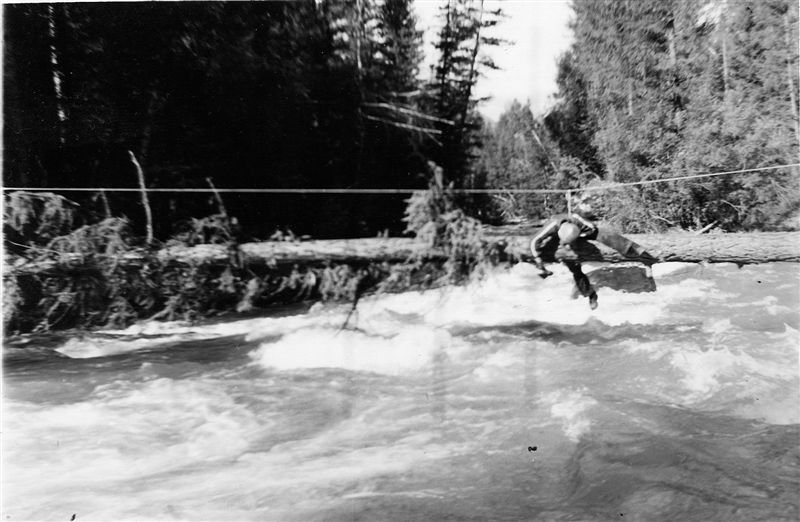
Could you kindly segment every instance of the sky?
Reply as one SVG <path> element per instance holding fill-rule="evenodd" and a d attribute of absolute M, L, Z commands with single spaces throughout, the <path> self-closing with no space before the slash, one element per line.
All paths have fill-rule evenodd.
<path fill-rule="evenodd" d="M 568 0 L 486 0 L 485 7 L 493 10 L 499 6 L 507 16 L 494 30 L 492 35 L 512 41 L 512 45 L 491 49 L 490 55 L 501 70 L 487 72 L 486 77 L 479 80 L 476 95 L 481 96 L 491 95 L 492 99 L 479 106 L 479 110 L 486 118 L 496 121 L 505 109 L 515 99 L 522 103 L 529 102 L 534 115 L 542 115 L 552 103 L 552 97 L 556 91 L 556 61 L 559 55 L 568 49 L 571 42 L 571 34 L 567 26 L 571 13 Z M 447 0 L 415 0 L 415 11 L 419 20 L 419 27 L 425 30 L 426 69 L 437 59 L 432 45 L 441 26 L 438 16 L 439 8 Z"/>

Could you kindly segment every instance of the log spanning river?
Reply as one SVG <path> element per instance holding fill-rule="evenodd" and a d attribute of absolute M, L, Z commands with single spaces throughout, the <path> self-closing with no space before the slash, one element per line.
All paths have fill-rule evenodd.
<path fill-rule="evenodd" d="M 349 307 L 328 305 L 271 316 L 197 324 L 145 323 L 128 329 L 15 340 L 6 343 L 3 412 L 2 520 L 221 520 L 284 521 L 571 520 L 796 521 L 800 516 L 800 388 L 799 347 L 800 277 L 797 264 L 779 263 L 747 266 L 655 264 L 656 293 L 630 294 L 600 289 L 600 307 L 592 313 L 584 299 L 570 300 L 570 275 L 560 266 L 549 280 L 540 280 L 531 266 L 524 263 L 463 287 L 364 298 L 346 330 L 340 330 Z"/>

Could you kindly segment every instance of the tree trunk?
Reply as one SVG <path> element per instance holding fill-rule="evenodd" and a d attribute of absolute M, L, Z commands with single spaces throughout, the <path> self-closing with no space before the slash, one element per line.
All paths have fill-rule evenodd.
<path fill-rule="evenodd" d="M 138 159 L 141 165 L 147 166 L 148 154 L 156 115 L 163 105 L 163 100 L 159 95 L 155 87 L 149 89 L 149 97 L 146 114 L 146 118 L 142 130 L 142 136 Z"/>
<path fill-rule="evenodd" d="M 627 237 L 645 249 L 658 262 L 693 262 L 755 264 L 781 261 L 800 262 L 800 232 L 711 234 L 697 235 L 686 231 L 685 233 L 628 235 Z M 320 240 L 301 242 L 276 242 L 246 243 L 241 245 L 246 263 L 260 264 L 269 261 L 281 264 L 313 264 L 327 261 L 346 262 L 401 262 L 413 256 L 443 257 L 443 253 L 431 250 L 409 238 L 366 238 L 345 240 Z M 487 229 L 487 240 L 494 242 L 503 240 L 506 244 L 505 251 L 511 258 L 524 261 L 531 260 L 529 245 L 535 229 L 523 235 L 507 235 L 496 229 Z M 175 247 L 162 251 L 162 255 L 178 260 L 197 258 L 208 260 L 226 259 L 227 253 L 223 245 L 204 245 L 190 248 Z M 627 257 L 597 242 L 589 242 L 591 247 L 577 249 L 581 261 L 598 261 L 614 263 L 647 260 L 634 255 Z"/>
<path fill-rule="evenodd" d="M 627 257 L 595 241 L 577 249 L 578 255 L 562 257 L 588 261 L 615 263 L 644 262 L 674 262 L 756 264 L 776 262 L 800 262 L 800 232 L 709 234 L 699 235 L 686 232 L 666 234 L 633 234 L 626 237 L 642 247 L 651 255 L 652 259 L 632 255 Z M 346 263 L 360 265 L 371 263 L 401 263 L 413 258 L 445 260 L 444 254 L 410 238 L 366 238 L 360 239 L 246 243 L 240 245 L 241 258 L 245 266 L 300 267 L 315 267 L 333 263 Z M 537 229 L 533 227 L 515 227 L 511 232 L 498 227 L 485 230 L 486 238 L 489 242 L 503 245 L 505 254 L 497 257 L 512 261 L 531 261 L 530 240 Z M 225 264 L 230 261 L 230 251 L 226 245 L 205 244 L 192 247 L 175 246 L 162 249 L 158 255 L 164 262 Z M 56 271 L 63 275 L 70 271 L 89 270 L 80 254 L 64 254 L 57 260 L 25 263 L 21 262 L 6 267 L 4 274 L 42 273 Z M 117 257 L 116 261 L 123 265 L 134 266 L 142 262 L 143 255 L 132 252 Z"/>
<path fill-rule="evenodd" d="M 99 193 L 100 198 L 103 204 L 105 218 L 107 219 L 111 217 L 111 211 L 108 199 L 106 195 L 105 191 L 101 190 Z"/>
<path fill-rule="evenodd" d="M 153 230 L 153 222 L 152 215 L 146 188 L 146 183 L 142 169 L 133 152 L 128 151 L 130 159 L 136 170 L 138 180 L 141 190 L 141 194 L 142 204 L 144 208 L 146 220 L 146 244 L 152 244 L 154 239 Z"/>
<path fill-rule="evenodd" d="M 356 60 L 355 81 L 358 94 L 358 104 L 356 114 L 357 140 L 356 165 L 355 172 L 355 182 L 359 185 L 362 181 L 361 177 L 363 163 L 366 134 L 363 109 L 362 105 L 366 102 L 362 59 L 361 55 L 362 51 L 363 23 L 362 0 L 356 0 L 356 19 L 354 31 L 355 35 L 355 56 Z"/>
<path fill-rule="evenodd" d="M 62 145 L 65 144 L 66 130 L 65 131 L 66 115 L 64 107 L 62 88 L 62 73 L 60 69 L 56 42 L 57 38 L 54 6 L 50 4 L 47 9 L 48 29 L 50 41 L 50 58 L 52 69 L 52 78 L 54 90 L 58 123 L 58 130 L 59 140 Z"/>
<path fill-rule="evenodd" d="M 553 174 L 557 176 L 559 171 L 555 163 L 551 158 L 545 146 L 539 137 L 534 128 L 531 128 L 531 133 L 537 143 L 540 147 L 543 153 L 550 164 L 550 165 L 553 170 Z M 545 186 L 550 186 L 550 181 L 549 177 L 546 172 L 547 171 L 542 171 L 544 175 L 545 181 Z M 527 161 L 527 153 L 526 155 L 526 163 Z M 529 161 L 527 165 L 530 165 Z"/>
<path fill-rule="evenodd" d="M 675 30 L 673 24 L 668 27 L 667 33 L 668 47 L 670 60 L 670 64 L 673 69 L 677 69 L 677 56 L 675 40 Z"/>
<path fill-rule="evenodd" d="M 479 0 L 479 10 L 475 33 L 475 43 L 472 50 L 470 58 L 470 67 L 466 85 L 466 90 L 464 98 L 461 119 L 461 128 L 464 128 L 469 111 L 469 104 L 472 93 L 472 87 L 475 80 L 476 63 L 480 47 L 481 29 L 482 29 L 484 9 L 484 0 Z"/>
<path fill-rule="evenodd" d="M 698 235 L 688 232 L 663 234 L 633 234 L 625 236 L 642 247 L 658 262 L 696 262 L 719 263 L 754 264 L 783 261 L 800 262 L 800 232 L 711 234 Z M 634 255 L 627 257 L 602 244 L 592 241 L 587 248 L 578 248 L 577 258 L 583 261 L 621 262 L 634 261 L 651 262 L 647 258 Z M 529 246 L 531 234 L 507 236 L 508 252 L 525 260 L 530 257 Z"/>
<path fill-rule="evenodd" d="M 362 4 L 361 0 L 356 0 L 356 22 L 354 30 L 355 34 L 355 42 L 356 72 L 359 83 L 362 75 L 362 61 L 361 57 L 362 35 L 363 30 L 362 9 Z"/>
<path fill-rule="evenodd" d="M 227 211 L 221 196 L 219 192 L 214 185 L 211 177 L 206 177 L 206 180 L 212 190 L 214 197 L 218 207 L 219 214 L 227 219 L 228 217 Z"/>
<path fill-rule="evenodd" d="M 627 109 L 629 118 L 634 116 L 634 105 L 633 100 L 634 96 L 633 79 L 629 77 L 627 84 L 627 95 L 628 105 Z"/>
<path fill-rule="evenodd" d="M 800 147 L 800 116 L 797 101 L 797 97 L 793 77 L 796 69 L 792 67 L 792 62 L 791 57 L 793 53 L 789 52 L 787 56 L 787 76 L 792 116 L 794 120 L 795 133 L 798 144 Z M 787 46 L 787 50 L 796 49 L 792 44 L 791 31 L 791 26 L 789 18 L 789 12 L 787 12 L 784 18 L 785 24 L 785 38 Z"/>
<path fill-rule="evenodd" d="M 727 47 L 727 30 L 724 11 L 721 15 L 720 25 L 721 33 L 720 37 L 721 39 L 721 43 L 723 75 L 723 100 L 727 101 L 729 89 L 729 67 Z"/>

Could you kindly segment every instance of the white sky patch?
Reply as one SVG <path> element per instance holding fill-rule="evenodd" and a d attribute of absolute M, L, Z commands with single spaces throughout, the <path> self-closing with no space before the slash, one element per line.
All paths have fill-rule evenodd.
<path fill-rule="evenodd" d="M 486 0 L 485 7 L 488 11 L 500 7 L 506 16 L 490 34 L 511 41 L 511 44 L 491 49 L 489 55 L 501 69 L 497 71 L 488 71 L 485 77 L 481 78 L 477 86 L 477 96 L 493 96 L 480 106 L 481 114 L 495 122 L 514 99 L 524 103 L 529 101 L 533 112 L 538 115 L 543 114 L 552 104 L 556 88 L 557 59 L 571 44 L 572 36 L 568 26 L 572 13 L 567 0 Z M 415 0 L 415 7 L 420 29 L 425 30 L 425 64 L 422 69 L 423 77 L 429 77 L 430 68 L 437 58 L 433 45 L 441 25 L 438 13 L 447 0 Z"/>

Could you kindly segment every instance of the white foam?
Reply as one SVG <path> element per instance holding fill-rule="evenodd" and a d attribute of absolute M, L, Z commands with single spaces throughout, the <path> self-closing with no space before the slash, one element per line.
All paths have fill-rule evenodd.
<path fill-rule="evenodd" d="M 750 394 L 756 389 L 796 389 L 798 382 L 797 365 L 793 364 L 794 357 L 789 350 L 783 350 L 778 347 L 770 347 L 770 353 L 762 353 L 758 358 L 740 349 L 733 349 L 719 345 L 705 350 L 695 347 L 685 347 L 672 353 L 669 358 L 672 365 L 683 372 L 682 384 L 689 393 L 686 399 L 696 401 L 708 399 L 728 386 L 734 395 Z M 746 381 L 747 387 L 741 387 Z"/>
<path fill-rule="evenodd" d="M 732 366 L 736 364 L 735 358 L 728 349 L 723 350 L 695 351 L 684 350 L 671 355 L 671 364 L 684 372 L 682 383 L 684 388 L 689 390 L 693 399 L 697 400 L 711 396 L 720 386 L 719 380 L 720 376 L 728 372 Z"/>
<path fill-rule="evenodd" d="M 308 314 L 276 318 L 264 318 L 253 324 L 251 330 L 245 334 L 245 341 L 249 342 L 277 335 L 281 335 L 298 330 L 311 327 L 324 327 L 332 324 L 329 313 L 310 313 Z"/>
<path fill-rule="evenodd" d="M 800 355 L 800 330 L 794 328 L 788 324 L 785 324 L 784 332 L 780 333 L 768 333 L 767 335 L 771 336 L 777 339 L 789 341 L 789 344 L 792 346 L 798 347 L 798 355 Z"/>
<path fill-rule="evenodd" d="M 288 318 L 258 318 L 206 324 L 200 323 L 144 321 L 121 330 L 101 330 L 96 334 L 88 334 L 79 338 L 72 338 L 54 350 L 69 357 L 82 359 L 109 356 L 166 346 L 180 342 L 204 340 L 228 336 L 248 334 L 253 337 L 259 330 L 265 335 L 293 324 L 299 327 L 309 324 L 312 319 L 304 314 Z M 276 329 L 275 324 L 283 325 Z"/>
<path fill-rule="evenodd" d="M 572 299 L 573 279 L 568 270 L 560 265 L 552 265 L 553 276 L 545 280 L 538 278 L 536 268 L 526 263 L 519 263 L 510 269 L 495 271 L 483 280 L 462 286 L 376 297 L 365 300 L 359 306 L 359 325 L 373 327 L 372 320 L 387 321 L 392 314 L 396 317 L 413 315 L 415 321 L 443 327 L 460 324 L 485 325 L 504 325 L 534 320 L 559 324 L 580 325 L 593 317 L 607 324 L 614 325 L 629 323 L 650 324 L 663 318 L 665 307 L 663 298 L 655 293 L 641 294 L 619 292 L 603 288 L 599 290 L 600 307 L 592 312 L 585 298 Z M 382 331 L 389 331 L 384 323 Z M 395 319 L 394 332 L 398 331 Z"/>
<path fill-rule="evenodd" d="M 76 510 L 80 519 L 183 519 L 312 518 L 350 493 L 355 498 L 381 492 L 388 476 L 415 472 L 457 455 L 462 463 L 474 455 L 509 455 L 500 431 L 519 422 L 572 444 L 611 424 L 619 409 L 638 422 L 658 422 L 664 412 L 627 410 L 630 401 L 684 406 L 698 412 L 723 412 L 773 423 L 800 422 L 797 400 L 800 336 L 795 326 L 767 332 L 746 329 L 736 323 L 752 307 L 753 314 L 788 313 L 795 302 L 765 296 L 770 289 L 753 286 L 751 302 L 735 308 L 724 300 L 734 291 L 740 304 L 748 299 L 736 285 L 744 276 L 732 267 L 678 271 L 653 294 L 628 294 L 600 288 L 600 309 L 590 312 L 585 299 L 570 300 L 572 277 L 561 265 L 553 265 L 554 277 L 541 281 L 531 265 L 521 264 L 464 287 L 363 298 L 350 322 L 360 329 L 337 332 L 350 307 L 326 304 L 302 315 L 233 321 L 211 325 L 154 322 L 119 331 L 64 344 L 62 353 L 90 357 L 143 349 L 159 344 L 240 333 L 261 345 L 251 353 L 254 365 L 283 370 L 325 367 L 416 377 L 392 380 L 391 389 L 370 386 L 376 377 L 335 372 L 330 382 L 318 382 L 319 372 L 276 373 L 252 379 L 252 368 L 221 369 L 216 365 L 182 380 L 151 377 L 161 372 L 134 372 L 85 396 L 45 398 L 48 402 L 4 400 L 6 495 L 25 519 L 50 519 Z M 492 326 L 534 321 L 584 325 L 592 317 L 604 324 L 597 327 L 553 329 L 559 336 L 507 336 L 491 328 L 476 336 L 452 337 L 442 330 L 463 323 Z M 447 393 L 426 395 L 441 383 L 429 368 L 443 353 L 460 377 L 447 381 Z M 63 374 L 87 389 L 118 373 Z M 560 341 L 575 331 L 588 343 L 602 342 L 602 349 Z M 619 337 L 604 327 L 623 323 L 658 326 L 624 329 Z M 354 382 L 355 401 L 337 387 L 339 382 Z M 537 400 L 536 418 L 514 418 L 528 413 L 531 401 Z M 305 409 L 330 398 L 323 414 Z M 671 273 L 656 266 L 656 276 Z"/>
<path fill-rule="evenodd" d="M 185 339 L 185 335 L 168 335 L 157 339 L 139 338 L 120 338 L 112 339 L 92 337 L 80 338 L 71 338 L 63 345 L 55 350 L 71 358 L 80 359 L 101 357 L 133 352 L 144 349 L 150 349 L 162 345 L 174 344 Z"/>
<path fill-rule="evenodd" d="M 674 347 L 662 341 L 655 341 L 647 342 L 627 340 L 620 344 L 627 352 L 633 354 L 642 353 L 648 355 L 650 360 L 658 360 L 671 353 Z"/>
<path fill-rule="evenodd" d="M 500 350 L 490 355 L 481 366 L 474 369 L 472 373 L 479 381 L 488 383 L 495 382 L 505 382 L 509 381 L 509 374 L 521 367 L 521 363 L 524 359 L 524 350 L 533 348 L 527 346 L 513 345 L 505 349 Z"/>
<path fill-rule="evenodd" d="M 632 324 L 651 324 L 664 320 L 666 304 L 675 300 L 708 297 L 714 286 L 709 280 L 686 279 L 677 284 L 662 285 L 656 293 L 633 294 L 602 288 L 598 291 L 600 307 L 592 312 L 585 298 L 571 299 L 574 282 L 569 271 L 560 264 L 550 265 L 554 275 L 546 280 L 539 279 L 537 269 L 529 263 L 519 263 L 508 269 L 497 269 L 482 280 L 461 286 L 367 297 L 361 300 L 350 322 L 371 333 L 384 336 L 396 336 L 411 326 L 445 327 L 458 324 L 499 325 L 535 320 L 560 324 L 580 325 L 593 317 L 609 325 Z M 208 339 L 222 336 L 243 335 L 248 342 L 275 336 L 287 335 L 311 328 L 339 328 L 349 313 L 349 305 L 338 306 L 321 307 L 293 316 L 254 318 L 209 324 L 145 321 L 122 330 L 105 330 L 98 336 L 87 336 L 79 340 L 71 340 L 57 350 L 65 355 L 76 358 L 98 357 L 130 352 L 183 341 Z M 662 274 L 683 268 L 685 264 L 669 263 L 660 269 Z M 726 297 L 717 291 L 713 297 L 722 299 Z"/>
<path fill-rule="evenodd" d="M 254 318 L 213 323 L 191 323 L 183 321 L 159 321 L 151 320 L 138 322 L 124 329 L 109 329 L 101 330 L 100 334 L 109 334 L 117 336 L 139 336 L 144 335 L 148 336 L 171 335 L 179 334 L 204 338 L 215 336 L 239 335 L 247 333 L 264 319 L 260 318 Z"/>
<path fill-rule="evenodd" d="M 701 264 L 696 263 L 674 262 L 666 262 L 652 265 L 652 273 L 654 278 L 656 279 L 671 275 L 676 275 L 693 274 L 703 270 L 704 266 Z"/>
<path fill-rule="evenodd" d="M 156 379 L 145 383 L 129 384 L 116 383 L 99 387 L 90 399 L 76 403 L 43 406 L 26 403 L 12 403 L 5 406 L 6 416 L 5 450 L 14 455 L 11 470 L 17 483 L 39 488 L 64 481 L 103 485 L 115 480 L 129 479 L 181 468 L 199 460 L 215 461 L 236 456 L 249 445 L 248 439 L 258 432 L 259 420 L 244 406 L 237 403 L 216 382 Z M 30 437 L 29 433 L 40 433 L 38 437 Z"/>
<path fill-rule="evenodd" d="M 259 349 L 251 353 L 251 357 L 261 366 L 283 370 L 305 368 L 339 368 L 357 371 L 365 371 L 393 375 L 417 370 L 430 364 L 435 354 L 448 349 L 451 343 L 451 337 L 447 331 L 425 327 L 411 327 L 399 334 L 388 338 L 371 335 L 358 331 L 312 328 L 297 331 L 285 336 L 276 342 L 262 344 Z"/>
<path fill-rule="evenodd" d="M 598 403 L 594 399 L 584 394 L 584 390 L 572 390 L 574 391 L 564 392 L 560 391 L 547 394 L 543 399 L 546 402 L 552 403 L 550 410 L 551 415 L 555 418 L 561 420 L 564 433 L 572 442 L 578 442 L 580 438 L 590 431 L 592 423 L 587 413 L 589 409 Z"/>
<path fill-rule="evenodd" d="M 688 278 L 681 280 L 678 284 L 662 285 L 659 286 L 657 292 L 661 298 L 667 301 L 684 301 L 690 299 L 701 299 L 705 300 L 714 297 L 725 299 L 731 297 L 731 294 L 722 292 L 718 290 L 713 280 L 705 279 Z"/>

